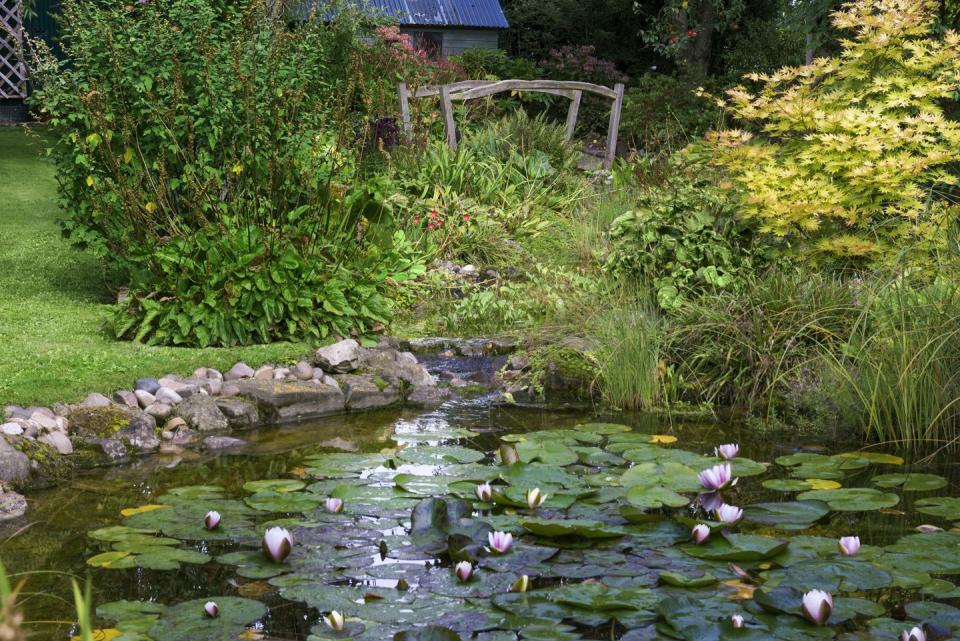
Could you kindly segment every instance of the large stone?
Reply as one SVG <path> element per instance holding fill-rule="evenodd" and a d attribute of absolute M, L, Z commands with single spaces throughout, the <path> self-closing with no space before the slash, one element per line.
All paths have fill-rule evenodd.
<path fill-rule="evenodd" d="M 15 447 L 3 437 L 0 437 L 0 482 L 16 485 L 24 482 L 30 477 L 31 463 L 29 457 Z"/>
<path fill-rule="evenodd" d="M 274 377 L 275 368 L 268 365 L 264 365 L 257 369 L 254 373 L 253 378 L 258 379 L 273 379 Z"/>
<path fill-rule="evenodd" d="M 84 401 L 79 404 L 80 407 L 85 408 L 92 408 L 109 407 L 112 403 L 110 399 L 103 395 L 98 393 L 89 394 Z"/>
<path fill-rule="evenodd" d="M 215 399 L 209 396 L 195 395 L 181 403 L 177 409 L 178 415 L 187 421 L 189 426 L 199 431 L 209 431 L 224 430 L 229 427 L 228 419 L 220 409 Z"/>
<path fill-rule="evenodd" d="M 259 424 L 259 414 L 255 405 L 247 401 L 237 398 L 221 398 L 216 401 L 217 406 L 226 417 L 231 428 L 248 428 L 253 427 Z"/>
<path fill-rule="evenodd" d="M 153 416 L 145 412 L 140 412 L 131 419 L 128 425 L 120 430 L 117 434 L 117 438 L 131 447 L 144 452 L 152 452 L 159 448 L 160 440 L 157 434 L 157 423 Z"/>
<path fill-rule="evenodd" d="M 400 355 L 396 350 L 390 349 L 384 350 L 368 350 L 362 353 L 359 363 L 365 372 L 378 376 L 398 386 L 401 381 L 413 386 L 434 385 L 438 382 L 436 378 L 429 373 L 425 367 L 416 362 L 411 363 L 407 357 L 400 359 Z"/>
<path fill-rule="evenodd" d="M 361 350 L 360 344 L 356 340 L 347 339 L 337 343 L 321 348 L 315 353 L 315 363 L 327 372 L 344 373 L 351 372 L 358 367 Z"/>
<path fill-rule="evenodd" d="M 4 491 L 0 485 L 0 521 L 10 520 L 22 516 L 26 513 L 28 506 L 27 502 L 24 496 L 12 491 Z"/>
<path fill-rule="evenodd" d="M 343 375 L 338 378 L 346 397 L 346 406 L 348 410 L 355 411 L 387 407 L 398 403 L 402 400 L 399 389 L 395 386 L 381 379 L 378 380 L 368 376 L 348 375 Z"/>
<path fill-rule="evenodd" d="M 112 396 L 114 402 L 137 410 L 140 406 L 138 398 L 136 394 L 128 390 L 119 390 L 114 392 Z"/>
<path fill-rule="evenodd" d="M 135 391 L 143 391 L 151 394 L 155 394 L 157 390 L 161 387 L 160 383 L 154 378 L 140 378 L 135 381 L 134 387 Z"/>
<path fill-rule="evenodd" d="M 170 416 L 173 412 L 173 407 L 166 403 L 155 402 L 144 408 L 144 411 L 157 419 L 164 419 Z"/>
<path fill-rule="evenodd" d="M 64 432 L 58 431 L 52 431 L 38 438 L 38 440 L 49 445 L 62 455 L 71 455 L 74 451 L 73 444 L 68 436 Z"/>
<path fill-rule="evenodd" d="M 134 394 L 138 401 L 140 407 L 145 408 L 155 403 L 156 399 L 153 394 L 144 390 L 135 390 Z"/>
<path fill-rule="evenodd" d="M 99 447 L 107 459 L 111 462 L 118 462 L 127 458 L 128 452 L 126 447 L 120 439 L 113 438 L 107 439 L 95 439 L 87 441 Z"/>
<path fill-rule="evenodd" d="M 83 438 L 111 438 L 122 428 L 128 424 L 133 414 L 129 408 L 116 405 L 106 407 L 92 408 L 78 408 L 71 412 L 69 417 L 72 430 Z"/>
<path fill-rule="evenodd" d="M 216 452 L 239 448 L 245 446 L 247 442 L 238 438 L 226 436 L 211 436 L 203 440 L 203 445 L 207 451 Z"/>
<path fill-rule="evenodd" d="M 407 398 L 407 402 L 411 405 L 422 407 L 436 407 L 451 399 L 453 395 L 449 389 L 444 387 L 438 387 L 434 385 L 424 385 L 422 386 L 415 386 Z"/>
<path fill-rule="evenodd" d="M 239 383 L 240 394 L 256 403 L 261 416 L 272 422 L 291 422 L 311 419 L 343 412 L 345 408 L 344 396 L 339 389 L 326 385 L 290 380 L 281 381 L 249 379 Z"/>
<path fill-rule="evenodd" d="M 24 429 L 19 423 L 11 422 L 0 425 L 0 435 L 18 436 L 24 434 Z"/>
<path fill-rule="evenodd" d="M 254 375 L 255 370 L 245 363 L 243 362 L 238 362 L 229 370 L 224 375 L 224 380 L 229 381 L 235 381 L 250 378 Z"/>
<path fill-rule="evenodd" d="M 297 363 L 291 371 L 296 378 L 303 381 L 312 379 L 314 376 L 314 368 L 308 361 L 302 361 Z"/>
<path fill-rule="evenodd" d="M 162 387 L 154 394 L 155 398 L 158 403 L 165 403 L 169 405 L 176 405 L 182 402 L 183 398 L 180 393 L 168 387 Z"/>

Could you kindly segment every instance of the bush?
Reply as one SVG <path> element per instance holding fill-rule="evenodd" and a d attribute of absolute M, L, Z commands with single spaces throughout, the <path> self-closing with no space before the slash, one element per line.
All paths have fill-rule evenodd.
<path fill-rule="evenodd" d="M 545 77 L 554 80 L 581 81 L 611 87 L 618 83 L 628 82 L 628 77 L 617 70 L 613 62 L 596 57 L 594 46 L 564 46 L 550 51 L 548 56 L 539 63 Z M 609 99 L 584 92 L 578 118 L 578 129 L 585 132 L 598 133 L 607 131 L 610 103 Z M 569 102 L 565 101 L 555 106 L 550 113 L 557 118 L 564 116 Z"/>
<path fill-rule="evenodd" d="M 511 57 L 503 49 L 488 49 L 479 48 L 467 50 L 456 56 L 451 56 L 450 60 L 462 70 L 465 78 L 472 79 L 511 79 L 532 80 L 539 77 L 540 71 L 532 61 L 522 58 Z"/>
<path fill-rule="evenodd" d="M 694 140 L 702 139 L 707 131 L 720 125 L 722 113 L 715 103 L 697 95 L 696 87 L 685 81 L 663 74 L 646 74 L 636 79 L 625 95 L 621 123 L 621 131 L 634 146 L 649 154 L 668 153 L 679 150 Z"/>

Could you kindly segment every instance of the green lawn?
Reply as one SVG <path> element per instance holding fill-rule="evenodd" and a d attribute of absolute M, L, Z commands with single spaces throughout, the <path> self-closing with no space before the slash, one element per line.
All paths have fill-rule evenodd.
<path fill-rule="evenodd" d="M 41 156 L 43 141 L 19 128 L 0 127 L 0 404 L 49 404 L 57 401 L 74 402 L 95 391 L 108 394 L 117 388 L 130 387 L 138 376 L 157 376 L 172 372 L 186 374 L 199 366 L 227 368 L 240 359 L 251 364 L 294 360 L 308 352 L 307 345 L 290 343 L 232 349 L 201 349 L 160 348 L 113 340 L 103 327 L 111 312 L 111 294 L 104 284 L 95 257 L 71 247 L 59 234 L 54 167 Z"/>

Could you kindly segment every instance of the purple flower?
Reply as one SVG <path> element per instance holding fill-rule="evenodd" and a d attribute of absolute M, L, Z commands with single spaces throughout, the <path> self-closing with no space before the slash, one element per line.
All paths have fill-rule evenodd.
<path fill-rule="evenodd" d="M 901 641 L 927 641 L 927 636 L 923 629 L 919 627 L 915 627 L 908 631 L 904 630 L 901 634 Z"/>
<path fill-rule="evenodd" d="M 694 542 L 698 545 L 706 541 L 710 535 L 711 531 L 708 525 L 701 523 L 692 528 L 691 536 Z"/>
<path fill-rule="evenodd" d="M 292 537 L 286 529 L 279 527 L 275 527 L 267 530 L 262 541 L 262 549 L 266 557 L 271 561 L 278 563 L 283 562 L 292 551 L 293 543 Z"/>
<path fill-rule="evenodd" d="M 743 511 L 741 508 L 731 505 L 723 504 L 716 509 L 715 513 L 717 520 L 729 524 L 733 524 L 739 521 L 743 515 Z"/>
<path fill-rule="evenodd" d="M 500 531 L 488 533 L 488 541 L 491 549 L 501 554 L 506 553 L 512 547 L 513 541 L 513 534 Z"/>
<path fill-rule="evenodd" d="M 698 478 L 702 486 L 709 491 L 716 491 L 728 488 L 736 484 L 737 480 L 732 477 L 732 469 L 729 463 L 717 465 L 699 473 Z"/>
<path fill-rule="evenodd" d="M 714 448 L 714 452 L 715 456 L 725 459 L 733 459 L 738 455 L 739 449 L 739 445 L 731 443 L 729 444 L 724 444 Z"/>
<path fill-rule="evenodd" d="M 852 556 L 857 554 L 861 546 L 860 540 L 858 536 L 847 536 L 839 539 L 838 545 L 841 553 L 846 556 Z"/>
<path fill-rule="evenodd" d="M 326 511 L 330 513 L 338 513 L 342 511 L 344 506 L 343 500 L 338 498 L 331 498 L 326 498 L 324 505 Z"/>
<path fill-rule="evenodd" d="M 485 482 L 476 486 L 475 491 L 477 496 L 480 501 L 489 503 L 492 499 L 492 495 L 493 493 L 492 488 L 489 482 Z"/>
<path fill-rule="evenodd" d="M 205 527 L 209 530 L 216 529 L 219 525 L 221 521 L 221 515 L 216 511 L 210 511 L 206 513 L 204 520 Z"/>
<path fill-rule="evenodd" d="M 461 561 L 455 565 L 455 573 L 460 582 L 466 583 L 471 577 L 473 572 L 473 568 L 471 563 L 467 561 Z"/>
<path fill-rule="evenodd" d="M 217 618 L 219 615 L 219 606 L 214 601 L 208 601 L 204 606 L 204 611 L 207 617 L 212 618 Z"/>
<path fill-rule="evenodd" d="M 732 627 L 735 629 L 742 629 L 744 626 L 744 619 L 742 615 L 738 614 L 733 614 L 730 619 Z"/>

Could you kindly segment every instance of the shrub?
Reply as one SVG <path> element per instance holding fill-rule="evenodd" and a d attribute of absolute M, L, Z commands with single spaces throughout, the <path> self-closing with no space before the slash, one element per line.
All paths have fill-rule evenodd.
<path fill-rule="evenodd" d="M 960 123 L 945 119 L 940 102 L 953 97 L 960 86 L 960 36 L 949 30 L 941 40 L 933 37 L 936 4 L 925 0 L 856 0 L 834 14 L 834 25 L 853 32 L 843 43 L 839 58 L 820 58 L 808 66 L 784 68 L 774 74 L 747 76 L 763 85 L 757 94 L 740 87 L 730 90 L 725 104 L 736 117 L 748 122 L 756 133 L 733 129 L 714 135 L 716 162 L 729 169 L 746 195 L 742 215 L 758 222 L 760 230 L 794 240 L 797 250 L 809 258 L 849 261 L 858 265 L 889 262 L 902 252 L 919 261 L 946 244 L 947 230 L 958 212 L 945 192 L 956 181 L 944 168 L 958 157 Z"/>
<path fill-rule="evenodd" d="M 550 51 L 548 56 L 539 63 L 545 77 L 554 80 L 563 80 L 587 82 L 612 87 L 617 83 L 625 83 L 628 79 L 626 75 L 621 73 L 612 62 L 597 57 L 594 46 L 571 46 L 567 45 Z M 606 132 L 610 107 L 610 100 L 586 92 L 583 96 L 578 119 L 578 129 L 585 132 Z M 557 118 L 566 114 L 568 103 L 565 99 L 562 103 L 556 103 L 550 113 Z"/>
<path fill-rule="evenodd" d="M 591 332 L 598 338 L 597 360 L 599 371 L 599 386 L 606 402 L 615 407 L 626 410 L 651 409 L 663 400 L 662 349 L 663 330 L 655 306 L 647 304 L 629 302 L 625 304 L 611 304 L 590 321 Z"/>
<path fill-rule="evenodd" d="M 632 144 L 647 153 L 657 153 L 678 151 L 694 140 L 702 139 L 706 132 L 720 124 L 722 113 L 716 104 L 697 95 L 695 86 L 686 81 L 664 74 L 646 74 L 636 79 L 625 96 L 621 124 L 621 130 Z"/>
<path fill-rule="evenodd" d="M 511 57 L 503 49 L 487 49 L 479 48 L 467 50 L 456 56 L 451 56 L 451 61 L 458 65 L 466 79 L 513 79 L 532 80 L 538 78 L 540 74 L 539 70 L 533 62 L 523 58 Z"/>

